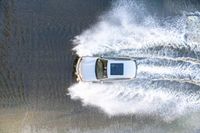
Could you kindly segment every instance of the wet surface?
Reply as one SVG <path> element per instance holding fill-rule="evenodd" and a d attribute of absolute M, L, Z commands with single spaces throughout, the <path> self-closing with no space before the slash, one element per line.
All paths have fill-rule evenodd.
<path fill-rule="evenodd" d="M 73 74 L 73 64 L 76 56 L 72 50 L 73 45 L 71 40 L 77 35 L 98 21 L 98 16 L 105 12 L 111 7 L 112 0 L 61 0 L 57 1 L 53 0 L 34 0 L 30 1 L 26 0 L 0 0 L 0 133 L 54 133 L 99 132 L 183 132 L 196 131 L 200 126 L 198 123 L 200 120 L 195 114 L 188 118 L 184 118 L 170 123 L 166 123 L 162 121 L 147 117 L 130 115 L 124 116 L 109 117 L 100 110 L 94 107 L 82 106 L 80 101 L 71 100 L 67 93 L 68 87 L 74 83 Z M 149 11 L 153 14 L 158 14 L 163 17 L 179 14 L 181 10 L 199 10 L 200 1 L 175 1 L 168 0 L 166 1 L 154 1 L 149 4 Z M 189 124 L 185 127 L 176 121 L 188 121 Z"/>
<path fill-rule="evenodd" d="M 10 0 L 2 0 L 0 3 L 0 70 L 0 96 L 1 120 L 0 129 L 4 132 L 10 132 L 9 126 L 14 127 L 14 128 L 11 132 L 14 132 L 16 128 L 21 130 L 23 123 L 23 119 L 37 123 L 51 121 L 56 121 L 64 117 L 68 117 L 75 114 L 80 114 L 80 112 L 84 112 L 84 108 L 82 108 L 80 103 L 70 100 L 69 96 L 66 95 L 67 89 L 73 82 L 72 74 L 74 55 L 72 49 L 71 39 L 96 21 L 97 17 L 102 11 L 107 9 L 110 2 L 106 1 L 96 1 L 94 2 L 89 0 L 83 3 L 77 0 L 59 1 L 59 2 L 51 0 L 47 1 L 42 1 L 38 0 L 30 1 L 24 0 L 20 1 Z M 18 125 L 18 123 L 22 123 L 22 125 Z M 29 113 L 31 118 L 29 119 Z"/>

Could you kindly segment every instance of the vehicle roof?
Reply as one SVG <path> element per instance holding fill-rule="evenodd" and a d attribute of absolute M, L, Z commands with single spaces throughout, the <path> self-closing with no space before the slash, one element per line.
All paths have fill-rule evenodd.
<path fill-rule="evenodd" d="M 107 64 L 107 79 L 126 79 L 135 78 L 136 74 L 136 70 L 137 68 L 135 60 L 133 60 L 129 58 L 103 58 L 101 59 L 105 59 L 108 61 Z M 84 56 L 86 57 L 82 57 L 82 61 L 80 62 L 79 67 L 78 67 L 81 73 L 82 80 L 87 81 L 96 81 L 95 68 L 96 60 L 102 57 L 94 57 Z"/>
<path fill-rule="evenodd" d="M 112 60 L 108 60 L 107 67 L 107 72 L 108 78 L 114 79 L 117 78 L 134 78 L 136 74 L 136 64 L 134 60 L 116 60 L 110 59 Z"/>

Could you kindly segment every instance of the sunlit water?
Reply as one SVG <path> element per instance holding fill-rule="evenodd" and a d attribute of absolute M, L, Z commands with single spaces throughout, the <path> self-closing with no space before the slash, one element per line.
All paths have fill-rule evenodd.
<path fill-rule="evenodd" d="M 200 47 L 197 40 L 189 40 L 185 35 L 189 34 L 188 27 L 188 14 L 199 14 L 199 12 L 183 12 L 182 15 L 171 18 L 158 18 L 149 14 L 144 5 L 138 3 L 134 1 L 122 0 L 113 4 L 113 8 L 104 14 L 99 18 L 99 22 L 75 38 L 74 41 L 75 46 L 74 49 L 79 56 L 96 56 L 101 55 L 115 57 L 122 56 L 136 58 L 138 66 L 137 77 L 135 80 L 126 82 L 109 84 L 77 83 L 69 88 L 69 93 L 72 99 L 80 99 L 84 105 L 92 105 L 98 107 L 110 116 L 117 115 L 131 114 L 147 116 L 158 118 L 167 121 L 172 121 L 191 113 L 196 113 L 200 111 Z M 199 34 L 196 25 L 193 25 L 194 33 Z"/>

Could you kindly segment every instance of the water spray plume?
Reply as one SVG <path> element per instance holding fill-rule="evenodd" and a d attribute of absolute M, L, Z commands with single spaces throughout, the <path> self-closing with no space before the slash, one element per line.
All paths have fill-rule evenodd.
<path fill-rule="evenodd" d="M 72 99 L 80 99 L 84 105 L 94 105 L 110 115 L 129 114 L 140 114 L 144 115 L 157 116 L 166 120 L 172 120 L 188 112 L 200 110 L 200 92 L 199 88 L 200 76 L 200 47 L 195 44 L 187 42 L 184 37 L 186 24 L 185 20 L 186 16 L 179 16 L 175 18 L 171 18 L 170 23 L 160 20 L 155 17 L 150 15 L 143 5 L 136 2 L 127 0 L 123 1 L 122 0 L 113 4 L 113 6 L 111 10 L 101 16 L 98 23 L 94 25 L 89 29 L 85 31 L 80 35 L 75 37 L 74 41 L 75 47 L 73 48 L 79 56 L 92 56 L 103 55 L 115 57 L 123 56 L 127 56 L 141 59 L 137 60 L 138 68 L 138 74 L 135 80 L 126 82 L 109 84 L 103 84 L 85 83 L 81 82 L 74 85 L 69 88 L 69 94 Z M 196 88 L 196 91 L 192 90 L 191 88 Z"/>

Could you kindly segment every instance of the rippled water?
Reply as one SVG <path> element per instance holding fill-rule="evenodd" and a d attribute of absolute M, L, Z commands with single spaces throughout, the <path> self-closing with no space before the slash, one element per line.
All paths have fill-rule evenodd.
<path fill-rule="evenodd" d="M 199 11 L 200 5 L 199 1 L 184 1 L 180 0 L 174 1 L 170 0 L 162 1 L 135 1 L 137 6 L 137 12 L 131 14 L 131 17 L 119 8 L 113 15 L 112 10 L 116 1 L 102 0 L 66 0 L 52 1 L 34 0 L 30 1 L 24 0 L 0 0 L 0 132 L 5 133 L 52 133 L 103 132 L 199 132 L 200 126 L 200 120 L 198 108 L 199 104 L 199 85 L 195 82 L 199 80 L 198 74 L 199 62 L 199 52 L 198 45 L 190 45 L 190 47 L 185 47 L 182 36 L 183 31 L 179 30 L 184 24 L 183 12 L 192 12 Z M 126 83 L 122 87 L 118 85 L 78 84 L 71 86 L 74 82 L 72 73 L 74 60 L 76 50 L 79 55 L 97 55 L 102 54 L 115 56 L 119 55 L 119 49 L 121 56 L 138 56 L 143 59 L 139 62 L 141 66 L 140 75 L 142 79 L 137 81 Z M 78 44 L 73 51 L 74 45 L 72 40 L 78 35 L 83 41 L 84 45 Z M 82 100 L 72 100 L 68 92 L 69 87 L 74 93 L 74 98 L 82 98 Z M 139 12 L 141 16 L 137 20 L 138 26 L 132 23 Z M 114 32 L 119 34 L 114 34 L 108 42 L 106 37 Z M 157 81 L 150 81 L 144 78 L 149 76 L 152 77 Z M 109 21 L 114 15 L 115 19 L 112 23 L 100 23 Z M 152 64 L 156 70 L 152 70 L 153 68 L 145 64 Z M 165 77 L 160 77 L 159 72 L 164 73 Z M 172 79 L 166 83 L 162 81 L 167 79 Z M 135 38 L 127 38 L 135 34 Z M 131 104 L 140 108 L 130 107 Z M 184 80 L 183 82 L 175 81 L 180 79 Z M 131 11 L 130 5 L 126 8 Z M 135 41 L 142 45 L 134 44 Z M 140 36 L 146 36 L 142 40 Z M 164 61 L 166 67 L 162 67 Z M 133 90 L 133 86 L 139 88 Z M 108 101 L 111 95 L 113 99 Z M 147 105 L 141 107 L 142 103 Z M 147 96 L 149 99 L 142 99 Z M 167 26 L 167 30 L 162 28 Z M 128 45 L 130 41 L 133 45 Z M 150 60 L 149 55 L 153 55 Z M 194 73 L 198 73 L 195 78 Z M 141 86 L 141 82 L 146 83 Z M 160 102 L 165 104 L 160 106 Z M 97 31 L 100 27 L 101 31 Z M 88 36 L 85 41 L 85 36 Z M 181 69 L 185 71 L 178 71 Z"/>

